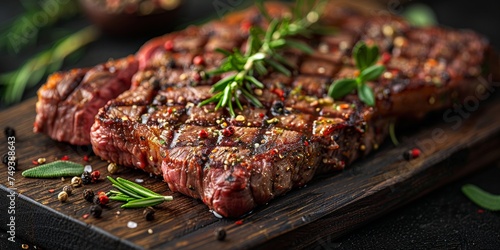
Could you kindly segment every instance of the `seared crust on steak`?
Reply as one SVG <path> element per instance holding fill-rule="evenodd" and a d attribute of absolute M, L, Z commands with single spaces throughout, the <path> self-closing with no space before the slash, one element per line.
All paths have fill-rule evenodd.
<path fill-rule="evenodd" d="M 429 112 L 447 107 L 487 87 L 487 82 L 479 81 L 489 48 L 486 39 L 473 32 L 437 28 L 413 28 L 397 16 L 377 16 L 336 5 L 332 2 L 327 5 L 321 20 L 322 25 L 339 28 L 335 34 L 313 36 L 309 39 L 301 38 L 316 50 L 314 54 L 306 55 L 293 49 L 283 52 L 284 57 L 294 66 L 292 78 L 273 72 L 259 79 L 266 85 L 263 90 L 255 89 L 254 93 L 265 107 L 257 109 L 242 98 L 243 110 L 237 110 L 237 117 L 231 117 L 225 109 L 214 110 L 214 105 L 198 106 L 200 102 L 211 96 L 210 87 L 219 79 L 208 77 L 205 72 L 218 67 L 224 58 L 215 49 L 245 48 L 249 25 L 267 26 L 266 22 L 255 8 L 232 14 L 222 19 L 153 39 L 144 45 L 135 56 L 106 63 L 90 69 L 78 69 L 52 75 L 38 93 L 37 114 L 34 131 L 48 134 L 51 138 L 76 144 L 92 144 L 95 153 L 103 159 L 163 176 L 170 189 L 200 199 L 217 213 L 229 217 L 238 217 L 250 211 L 255 207 L 306 183 L 316 174 L 340 170 L 358 158 L 377 148 L 387 135 L 388 120 L 404 118 L 420 118 Z M 368 83 L 375 91 L 376 107 L 366 107 L 354 93 L 339 100 L 333 100 L 327 96 L 328 87 L 334 80 L 357 76 L 351 54 L 353 46 L 360 40 L 379 47 L 382 55 L 378 63 L 386 66 L 387 70 L 378 80 Z M 285 4 L 267 4 L 271 16 L 278 17 L 290 10 Z M 203 56 L 204 65 L 193 65 L 194 56 Z"/>
<path fill-rule="evenodd" d="M 34 126 L 34 132 L 48 134 L 53 140 L 68 142 L 75 145 L 90 145 L 90 128 L 99 109 L 104 106 L 107 102 L 130 88 L 131 79 L 138 69 L 138 64 L 133 55 L 116 61 L 111 60 L 106 63 L 91 68 L 83 69 L 76 69 L 65 72 L 58 72 L 51 75 L 46 82 L 38 91 L 38 101 L 36 105 L 37 114 Z"/>
<path fill-rule="evenodd" d="M 255 90 L 256 97 L 265 105 L 262 109 L 255 108 L 241 99 L 245 106 L 234 119 L 224 110 L 215 110 L 213 105 L 198 107 L 198 103 L 210 97 L 209 88 L 218 79 L 206 79 L 202 73 L 218 66 L 223 58 L 214 48 L 243 48 L 247 34 L 240 24 L 266 25 L 254 9 L 231 15 L 222 21 L 217 21 L 154 39 L 144 45 L 137 54 L 140 70 L 134 77 L 132 90 L 126 92 L 100 110 L 91 132 L 92 143 L 95 153 L 105 159 L 156 174 L 162 174 L 170 189 L 200 199 L 212 209 L 223 216 L 238 217 L 295 187 L 303 186 L 316 174 L 341 169 L 379 145 L 387 134 L 388 120 L 397 117 L 418 118 L 433 110 L 444 108 L 472 93 L 480 83 L 473 80 L 480 75 L 480 68 L 488 45 L 483 38 L 470 31 L 452 31 L 439 28 L 411 28 L 404 21 L 394 17 L 384 19 L 370 17 L 329 4 L 322 21 L 325 25 L 331 24 L 341 28 L 336 34 L 316 37 L 307 41 L 317 51 L 309 56 L 293 50 L 284 53 L 287 59 L 297 66 L 293 77 L 272 73 L 260 79 L 267 85 L 263 91 Z M 358 40 L 378 45 L 383 53 L 379 63 L 385 64 L 388 70 L 378 81 L 369 83 L 375 91 L 378 105 L 374 108 L 363 105 L 354 94 L 339 100 L 333 100 L 325 95 L 332 80 L 356 76 L 350 50 Z M 269 7 L 274 15 L 281 15 L 286 7 L 278 4 Z M 205 66 L 193 65 L 192 60 L 197 55 L 204 56 Z"/>

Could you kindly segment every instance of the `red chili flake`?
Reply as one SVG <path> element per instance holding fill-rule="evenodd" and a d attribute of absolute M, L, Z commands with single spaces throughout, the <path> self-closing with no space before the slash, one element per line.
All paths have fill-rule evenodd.
<path fill-rule="evenodd" d="M 49 189 L 48 192 L 50 193 L 54 193 L 55 191 L 55 189 Z"/>
<path fill-rule="evenodd" d="M 246 32 L 249 31 L 253 24 L 251 23 L 253 22 L 247 21 L 243 21 L 241 25 L 241 30 Z"/>
<path fill-rule="evenodd" d="M 243 220 L 239 220 L 234 223 L 237 225 L 242 225 L 243 224 Z"/>
<path fill-rule="evenodd" d="M 284 92 L 283 90 L 279 88 L 276 88 L 272 90 L 272 92 L 282 99 L 284 98 Z"/>
<path fill-rule="evenodd" d="M 195 56 L 193 59 L 193 63 L 196 65 L 203 65 L 204 63 L 204 59 L 203 57 L 198 55 L 199 56 Z"/>
<path fill-rule="evenodd" d="M 98 198 L 99 196 L 99 200 L 100 204 L 104 205 L 108 203 L 109 201 L 109 197 L 105 194 L 103 195 L 99 195 Z"/>
<path fill-rule="evenodd" d="M 170 106 L 167 110 L 168 115 L 169 114 L 172 114 L 173 112 L 173 110 Z"/>
<path fill-rule="evenodd" d="M 413 159 L 418 158 L 421 154 L 421 153 L 420 149 L 416 148 L 415 148 L 411 150 L 411 155 Z"/>
<path fill-rule="evenodd" d="M 91 176 L 91 178 L 93 182 L 97 181 L 100 177 L 100 171 L 98 170 L 94 170 L 96 171 L 92 171 Z"/>
<path fill-rule="evenodd" d="M 35 165 L 39 165 L 38 161 L 36 160 L 32 160 L 32 164 Z"/>
<path fill-rule="evenodd" d="M 208 132 L 206 130 L 202 129 L 199 133 L 199 137 L 203 139 L 208 137 Z"/>
<path fill-rule="evenodd" d="M 169 51 L 173 51 L 174 47 L 174 42 L 171 40 L 169 40 L 165 42 L 164 45 L 165 50 Z"/>
<path fill-rule="evenodd" d="M 85 219 L 87 219 L 89 216 L 89 214 L 83 214 L 82 218 Z"/>
<path fill-rule="evenodd" d="M 84 155 L 83 160 L 87 162 L 89 161 L 89 156 L 88 155 Z"/>
<path fill-rule="evenodd" d="M 485 211 L 482 209 L 478 209 L 477 212 L 479 214 L 483 214 Z"/>
<path fill-rule="evenodd" d="M 222 133 L 224 136 L 228 137 L 233 135 L 235 131 L 234 127 L 230 126 L 229 126 L 225 128 Z"/>
<path fill-rule="evenodd" d="M 392 58 L 391 54 L 387 53 L 389 52 L 384 52 L 382 55 L 381 60 L 383 64 L 387 64 L 390 60 Z"/>
<path fill-rule="evenodd" d="M 304 141 L 304 146 L 307 146 L 305 147 L 309 146 L 309 142 L 308 141 Z"/>
<path fill-rule="evenodd" d="M 62 157 L 61 156 L 61 160 L 67 161 L 68 159 L 69 161 L 69 156 L 65 155 Z"/>
<path fill-rule="evenodd" d="M 264 113 L 259 113 L 259 117 L 262 118 L 266 117 L 265 116 Z"/>

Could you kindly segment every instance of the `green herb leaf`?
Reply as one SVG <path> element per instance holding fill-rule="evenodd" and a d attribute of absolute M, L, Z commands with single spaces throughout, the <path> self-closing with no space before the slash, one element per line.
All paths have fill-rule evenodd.
<path fill-rule="evenodd" d="M 485 191 L 480 188 L 476 186 L 471 184 L 467 184 L 462 187 L 462 191 L 468 198 L 481 207 L 492 211 L 500 211 L 500 195 L 494 195 Z"/>
<path fill-rule="evenodd" d="M 173 197 L 171 196 L 160 196 L 158 197 L 150 197 L 139 199 L 129 201 L 121 206 L 121 208 L 141 208 L 153 206 L 158 205 L 164 202 L 165 201 L 169 201 L 173 199 Z"/>
<path fill-rule="evenodd" d="M 359 78 L 361 78 L 362 83 L 363 82 L 375 80 L 379 78 L 383 73 L 386 69 L 385 66 L 381 65 L 372 65 L 361 72 Z"/>
<path fill-rule="evenodd" d="M 353 57 L 355 61 L 356 67 L 361 71 L 368 67 L 368 62 L 366 61 L 367 57 L 366 56 L 368 52 L 368 49 L 365 43 L 363 42 L 359 42 L 354 46 L 353 51 Z"/>
<path fill-rule="evenodd" d="M 217 103 L 216 108 L 226 107 L 233 118 L 235 115 L 233 102 L 235 102 L 237 107 L 241 109 L 243 107 L 239 101 L 242 94 L 249 102 L 258 107 L 262 107 L 261 103 L 253 94 L 253 87 L 262 88 L 264 85 L 256 77 L 268 74 L 268 68 L 270 67 L 290 77 L 291 72 L 286 66 L 292 68 L 285 58 L 278 53 L 280 48 L 289 47 L 298 49 L 306 53 L 313 53 L 314 51 L 306 43 L 289 39 L 291 37 L 299 34 L 304 35 L 311 34 L 308 30 L 314 23 L 318 21 L 317 18 L 308 18 L 309 14 L 320 16 L 320 12 L 324 9 L 325 0 L 320 0 L 318 4 L 314 1 L 306 2 L 309 4 L 315 3 L 315 8 L 303 14 L 303 10 L 307 10 L 302 2 L 295 5 L 295 13 L 302 13 L 300 17 L 296 16 L 297 20 L 293 20 L 287 17 L 281 19 L 271 18 L 267 12 L 262 1 L 257 1 L 257 7 L 261 10 L 261 14 L 270 22 L 266 31 L 258 26 L 250 28 L 245 54 L 236 48 L 231 52 L 223 50 L 218 50 L 226 56 L 226 58 L 218 69 L 209 72 L 210 77 L 224 73 L 234 72 L 234 76 L 229 76 L 216 83 L 212 88 L 213 96 L 199 103 L 198 107 L 211 103 Z"/>
<path fill-rule="evenodd" d="M 340 98 L 350 93 L 354 90 L 356 89 L 357 83 L 355 79 L 340 79 L 342 80 L 338 80 L 331 84 L 329 90 L 328 95 L 333 98 L 336 99 Z"/>
<path fill-rule="evenodd" d="M 369 106 L 374 106 L 375 104 L 375 99 L 373 91 L 367 84 L 361 84 L 359 85 L 358 86 L 358 95 L 361 101 L 368 105 Z"/>
<path fill-rule="evenodd" d="M 29 169 L 22 172 L 22 177 L 35 178 L 53 178 L 71 176 L 80 176 L 84 170 L 84 166 L 80 164 L 68 161 L 61 160 L 48 163 L 44 164 L 40 166 Z"/>

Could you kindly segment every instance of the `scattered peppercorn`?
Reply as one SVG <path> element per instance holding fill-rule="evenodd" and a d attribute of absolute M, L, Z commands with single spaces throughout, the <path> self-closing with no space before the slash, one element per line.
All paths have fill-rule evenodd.
<path fill-rule="evenodd" d="M 155 211 L 152 207 L 148 207 L 144 209 L 143 214 L 144 216 L 147 221 L 151 221 L 155 219 L 154 218 Z"/>
<path fill-rule="evenodd" d="M 89 189 L 85 189 L 83 192 L 83 198 L 89 202 L 93 202 L 94 194 L 93 190 Z"/>
<path fill-rule="evenodd" d="M 15 137 L 16 135 L 16 133 L 14 129 L 10 127 L 5 127 L 4 132 L 4 133 L 7 138 L 11 137 Z"/>
<path fill-rule="evenodd" d="M 117 165 L 114 163 L 110 163 L 107 168 L 107 169 L 110 174 L 113 174 L 117 173 L 118 169 Z"/>
<path fill-rule="evenodd" d="M 76 176 L 72 178 L 71 181 L 71 185 L 75 187 L 78 187 L 82 185 L 82 179 L 80 177 L 76 177 Z"/>
<path fill-rule="evenodd" d="M 83 160 L 87 162 L 89 161 L 89 156 L 88 155 L 84 155 Z"/>
<path fill-rule="evenodd" d="M 164 45 L 165 50 L 169 51 L 173 51 L 174 47 L 174 44 L 172 40 L 169 40 L 165 42 Z"/>
<path fill-rule="evenodd" d="M 206 130 L 202 129 L 201 131 L 200 129 L 199 136 L 201 139 L 204 139 L 208 137 L 208 132 Z"/>
<path fill-rule="evenodd" d="M 101 216 L 102 212 L 102 208 L 98 205 L 92 205 L 90 209 L 90 213 L 93 217 L 98 218 Z"/>
<path fill-rule="evenodd" d="M 239 220 L 234 223 L 237 225 L 242 225 L 243 224 L 243 220 Z"/>
<path fill-rule="evenodd" d="M 92 181 L 92 177 L 90 173 L 91 172 L 85 171 L 84 171 L 81 176 L 80 178 L 81 178 L 83 184 L 86 185 L 91 183 Z"/>
<path fill-rule="evenodd" d="M 101 205 L 105 205 L 109 202 L 109 198 L 106 194 L 106 193 L 101 191 L 101 192 L 98 193 L 98 196 L 99 202 Z"/>
<path fill-rule="evenodd" d="M 73 190 L 73 187 L 68 185 L 67 185 L 65 186 L 64 186 L 62 190 L 68 194 L 69 195 L 71 195 Z"/>
<path fill-rule="evenodd" d="M 408 161 L 414 159 L 418 158 L 421 154 L 421 150 L 417 148 L 415 148 L 404 152 L 403 155 L 404 159 Z"/>
<path fill-rule="evenodd" d="M 44 164 L 46 162 L 46 158 L 38 158 L 37 160 L 38 164 Z"/>
<path fill-rule="evenodd" d="M 65 202 L 68 198 L 68 193 L 64 191 L 63 191 L 59 193 L 58 196 L 58 200 L 62 202 Z"/>
<path fill-rule="evenodd" d="M 9 155 L 8 154 L 4 154 L 2 158 L 2 163 L 6 165 L 8 165 L 9 159 L 8 161 Z"/>
<path fill-rule="evenodd" d="M 37 160 L 32 160 L 32 164 L 36 166 L 40 164 L 38 162 Z"/>
<path fill-rule="evenodd" d="M 100 198 L 99 197 L 94 195 L 92 202 L 92 203 L 96 205 L 100 205 L 101 203 L 100 202 Z"/>
<path fill-rule="evenodd" d="M 215 231 L 215 235 L 217 240 L 222 241 L 226 238 L 226 230 L 223 228 L 217 228 Z"/>
<path fill-rule="evenodd" d="M 198 55 L 199 56 L 195 56 L 193 59 L 193 63 L 196 65 L 200 65 L 204 64 L 204 59 L 203 57 Z"/>
<path fill-rule="evenodd" d="M 93 172 L 92 170 L 91 177 L 92 182 L 97 182 L 95 181 L 99 180 L 100 176 L 100 171 L 98 170 L 94 170 Z"/>
<path fill-rule="evenodd" d="M 65 155 L 62 157 L 61 156 L 61 160 L 65 160 L 65 161 L 69 160 L 69 156 Z"/>
<path fill-rule="evenodd" d="M 222 132 L 223 135 L 227 137 L 229 137 L 233 135 L 235 131 L 234 127 L 233 126 L 229 126 L 225 128 L 224 129 Z"/>

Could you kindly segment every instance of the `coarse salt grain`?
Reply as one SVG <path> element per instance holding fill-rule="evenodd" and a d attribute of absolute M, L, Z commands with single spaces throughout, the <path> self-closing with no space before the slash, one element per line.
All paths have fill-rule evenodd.
<path fill-rule="evenodd" d="M 129 221 L 127 224 L 127 227 L 132 229 L 137 227 L 138 224 L 137 223 L 133 221 Z"/>

